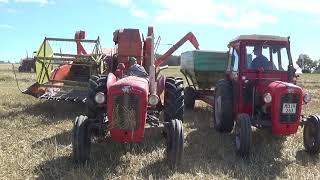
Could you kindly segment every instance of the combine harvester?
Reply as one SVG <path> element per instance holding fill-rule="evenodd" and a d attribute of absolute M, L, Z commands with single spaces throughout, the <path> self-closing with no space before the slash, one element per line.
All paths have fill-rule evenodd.
<path fill-rule="evenodd" d="M 104 62 L 107 58 L 106 54 L 103 54 L 100 46 L 99 37 L 95 40 L 89 40 L 85 39 L 86 35 L 84 31 L 77 31 L 74 39 L 52 38 L 48 38 L 46 37 L 34 57 L 35 61 L 37 80 L 38 81 L 22 92 L 24 93 L 38 98 L 52 100 L 61 100 L 77 102 L 85 102 L 88 94 L 88 83 L 91 75 L 101 74 L 106 71 Z"/>
<path fill-rule="evenodd" d="M 299 125 L 304 126 L 303 135 L 304 146 L 307 152 L 311 154 L 315 154 L 319 152 L 320 146 L 320 116 L 314 115 L 304 118 L 301 114 L 303 105 L 309 103 L 311 99 L 309 95 L 302 90 L 302 88 L 296 85 L 297 79 L 293 65 L 290 49 L 290 39 L 284 37 L 265 35 L 242 35 L 231 41 L 228 46 L 230 52 L 191 51 L 181 54 L 181 72 L 185 75 L 188 85 L 185 89 L 185 105 L 187 109 L 193 109 L 195 105 L 195 100 L 201 100 L 212 106 L 214 114 L 213 121 L 213 126 L 218 132 L 229 133 L 234 129 L 236 150 L 237 154 L 243 157 L 248 156 L 252 141 L 252 126 L 261 129 L 268 129 L 273 135 L 285 136 L 297 133 Z M 261 61 L 260 50 L 267 59 L 266 62 L 261 62 L 264 67 L 257 66 L 258 59 L 253 59 L 252 52 L 259 57 Z"/>

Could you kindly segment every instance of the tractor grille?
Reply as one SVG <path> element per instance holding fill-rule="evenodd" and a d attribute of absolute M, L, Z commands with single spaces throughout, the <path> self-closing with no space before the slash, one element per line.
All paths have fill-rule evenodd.
<path fill-rule="evenodd" d="M 112 124 L 112 128 L 113 128 L 121 130 L 135 130 L 139 128 L 139 116 L 140 109 L 139 106 L 140 99 L 139 101 L 139 96 L 132 94 L 120 94 L 118 95 L 113 96 Z"/>
<path fill-rule="evenodd" d="M 297 118 L 297 111 L 298 113 L 300 108 L 299 105 L 299 96 L 296 94 L 285 94 L 281 96 L 281 100 L 280 113 L 280 122 L 283 123 L 293 123 Z M 295 103 L 296 105 L 296 113 L 288 114 L 282 112 L 283 104 L 286 103 Z"/>

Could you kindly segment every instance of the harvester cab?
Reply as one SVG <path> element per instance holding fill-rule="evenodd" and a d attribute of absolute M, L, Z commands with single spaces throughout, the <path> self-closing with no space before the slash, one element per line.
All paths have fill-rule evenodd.
<path fill-rule="evenodd" d="M 249 152 L 252 140 L 251 126 L 253 126 L 259 129 L 268 129 L 272 134 L 281 136 L 295 134 L 299 125 L 304 125 L 304 144 L 307 151 L 311 153 L 319 152 L 320 138 L 320 120 L 318 116 L 311 116 L 305 119 L 301 117 L 302 106 L 311 100 L 309 95 L 302 90 L 302 88 L 296 85 L 297 79 L 293 65 L 290 49 L 290 42 L 289 38 L 276 36 L 264 35 L 244 35 L 236 38 L 229 43 L 229 57 L 226 72 L 226 78 L 221 80 L 216 83 L 214 100 L 214 127 L 220 132 L 230 132 L 233 130 L 235 121 L 236 149 L 237 153 L 242 156 L 247 156 Z M 229 113 L 231 109 L 233 113 Z"/>
<path fill-rule="evenodd" d="M 76 162 L 85 162 L 89 159 L 91 139 L 89 137 L 93 136 L 105 138 L 107 134 L 110 134 L 112 140 L 125 143 L 136 142 L 141 142 L 144 137 L 146 125 L 153 127 L 165 126 L 165 131 L 167 143 L 166 152 L 166 156 L 171 167 L 175 167 L 180 163 L 183 152 L 183 128 L 182 124 L 184 108 L 183 79 L 176 77 L 167 77 L 163 76 L 157 77 L 161 68 L 159 67 L 165 59 L 184 43 L 189 40 L 197 49 L 199 45 L 193 34 L 189 33 L 168 50 L 164 55 L 157 59 L 155 58 L 154 47 L 154 36 L 153 27 L 150 26 L 145 40 L 138 29 L 124 29 L 116 30 L 113 34 L 113 40 L 116 46 L 115 51 L 110 61 L 106 63 L 111 71 L 108 75 L 99 76 L 93 75 L 89 81 L 89 92 L 87 102 L 87 112 L 86 116 L 80 116 L 76 118 L 73 131 L 73 156 Z M 130 62 L 134 61 L 134 69 L 141 72 L 132 74 L 128 73 L 133 66 Z M 159 120 L 161 111 L 164 115 L 164 121 Z M 160 98 L 161 93 L 164 93 L 163 104 Z M 143 70 L 145 76 L 139 76 Z"/>
<path fill-rule="evenodd" d="M 99 37 L 95 40 L 84 39 L 86 35 L 84 31 L 77 31 L 74 38 L 75 39 L 51 38 L 46 37 L 34 57 L 36 70 L 37 82 L 32 85 L 23 92 L 24 93 L 38 98 L 52 100 L 63 100 L 77 102 L 85 102 L 88 94 L 87 88 L 89 79 L 92 74 L 102 74 L 106 70 L 103 62 L 106 58 L 106 55 L 102 53 L 100 44 Z"/>

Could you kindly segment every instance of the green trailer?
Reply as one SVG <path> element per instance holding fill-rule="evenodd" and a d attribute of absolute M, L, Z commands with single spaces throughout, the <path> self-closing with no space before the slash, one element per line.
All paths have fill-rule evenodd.
<path fill-rule="evenodd" d="M 202 100 L 212 105 L 213 99 L 214 87 L 218 80 L 224 79 L 228 60 L 228 52 L 216 51 L 211 51 L 196 50 L 192 51 L 188 51 L 181 54 L 181 63 L 180 70 L 184 75 L 189 86 L 185 88 L 185 107 L 188 109 L 193 109 L 194 105 L 196 99 Z"/>

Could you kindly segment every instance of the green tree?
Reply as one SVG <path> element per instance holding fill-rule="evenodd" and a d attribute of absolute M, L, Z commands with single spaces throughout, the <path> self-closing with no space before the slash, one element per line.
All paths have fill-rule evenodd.
<path fill-rule="evenodd" d="M 313 61 L 309 56 L 305 54 L 301 54 L 298 59 L 296 63 L 297 63 L 297 65 L 301 68 L 303 73 L 309 73 L 316 69 L 318 66 L 318 61 Z"/>

